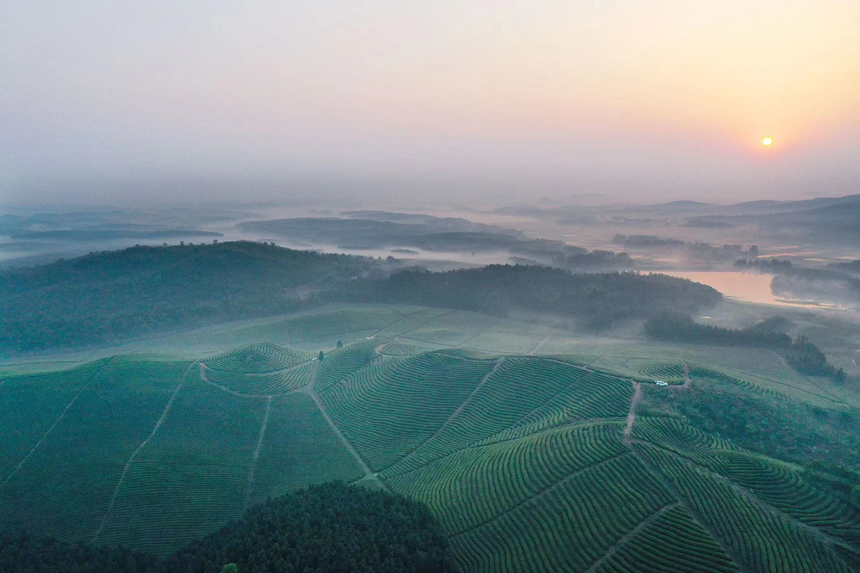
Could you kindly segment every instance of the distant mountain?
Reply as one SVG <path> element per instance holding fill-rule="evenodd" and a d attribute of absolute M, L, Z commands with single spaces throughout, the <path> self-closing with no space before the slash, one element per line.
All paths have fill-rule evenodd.
<path fill-rule="evenodd" d="M 837 205 L 850 204 L 860 201 L 860 194 L 837 197 L 820 197 L 806 200 L 788 201 L 763 200 L 739 203 L 726 207 L 726 210 L 734 214 L 753 213 L 770 213 L 796 211 L 801 211 Z"/>
<path fill-rule="evenodd" d="M 285 239 L 298 246 L 309 247 L 332 245 L 345 249 L 364 249 L 385 248 L 393 250 L 408 248 L 442 252 L 493 252 L 532 257 L 536 262 L 573 270 L 604 270 L 630 268 L 632 263 L 626 254 L 596 251 L 590 254 L 587 250 L 555 240 L 527 239 L 519 232 L 470 222 L 464 219 L 453 219 L 397 213 L 363 211 L 350 213 L 354 215 L 370 216 L 385 220 L 366 219 L 316 218 L 285 219 L 244 222 L 237 226 L 243 231 Z M 394 219 L 401 222 L 394 222 L 386 219 Z"/>
<path fill-rule="evenodd" d="M 860 194 L 837 198 L 823 198 L 782 204 L 772 212 L 752 214 L 704 216 L 688 219 L 687 224 L 692 226 L 713 225 L 759 225 L 778 235 L 783 234 L 796 240 L 803 240 L 827 243 L 843 243 L 860 239 Z"/>
<path fill-rule="evenodd" d="M 380 211 L 343 211 L 342 215 L 351 219 L 360 219 L 400 223 L 417 224 L 425 226 L 429 229 L 436 231 L 475 231 L 499 233 L 518 237 L 522 237 L 522 232 L 511 229 L 507 229 L 499 226 L 476 223 L 464 218 L 440 217 L 423 214 Z"/>
<path fill-rule="evenodd" d="M 95 242 L 122 239 L 138 239 L 142 240 L 151 239 L 202 238 L 212 238 L 223 237 L 222 233 L 217 232 L 185 229 L 170 229 L 140 230 L 124 228 L 115 228 L 113 229 L 85 229 L 65 230 L 31 231 L 18 232 L 11 235 L 12 240 L 37 240 L 83 242 Z"/>
<path fill-rule="evenodd" d="M 709 203 L 687 200 L 681 200 L 677 201 L 671 201 L 671 202 L 649 205 L 649 210 L 653 209 L 658 211 L 672 213 L 699 212 L 712 210 L 719 207 L 719 205 Z"/>

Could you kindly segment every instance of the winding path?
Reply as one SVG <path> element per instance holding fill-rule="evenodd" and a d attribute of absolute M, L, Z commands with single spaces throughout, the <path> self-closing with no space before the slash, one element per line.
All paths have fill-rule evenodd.
<path fill-rule="evenodd" d="M 272 395 L 267 398 L 264 418 L 260 430 L 256 447 L 253 454 L 252 461 L 249 471 L 247 482 L 246 494 L 243 506 L 243 511 L 248 509 L 253 486 L 256 468 L 261 448 L 263 444 L 268 422 L 270 415 L 272 403 Z"/>
<path fill-rule="evenodd" d="M 622 537 L 597 561 L 584 572 L 587 573 L 595 573 L 601 566 L 644 529 L 655 521 L 667 511 L 681 505 L 680 501 L 675 501 L 657 510 Z"/>
<path fill-rule="evenodd" d="M 433 434 L 408 452 L 399 459 L 382 470 L 388 469 L 396 465 L 408 457 L 424 445 L 430 442 L 440 435 L 443 430 L 457 417 L 485 383 L 498 369 L 504 361 L 504 356 L 496 361 L 494 366 L 482 379 L 458 407 Z"/>
<path fill-rule="evenodd" d="M 636 417 L 636 409 L 642 397 L 643 392 L 641 384 L 638 382 L 633 382 L 634 392 L 631 402 L 630 408 L 628 413 L 626 426 L 624 430 L 624 441 L 627 445 L 631 445 L 631 436 Z"/>
<path fill-rule="evenodd" d="M 555 331 L 554 327 L 546 336 L 529 352 L 529 355 L 533 355 L 551 338 Z"/>
<path fill-rule="evenodd" d="M 103 530 L 106 525 L 109 516 L 112 512 L 124 481 L 133 462 L 138 454 L 148 443 L 154 436 L 165 420 L 179 392 L 184 385 L 188 374 L 197 361 L 190 363 L 186 369 L 179 383 L 169 399 L 165 407 L 151 432 L 138 446 L 132 453 L 124 466 L 121 476 L 116 486 L 107 509 L 93 537 L 93 544 L 97 541 Z"/>
<path fill-rule="evenodd" d="M 313 400 L 326 421 L 334 433 L 342 443 L 347 450 L 357 462 L 365 474 L 364 478 L 374 479 L 386 492 L 390 492 L 389 488 L 372 470 L 366 462 L 342 433 L 328 413 L 319 395 L 314 388 L 318 374 L 319 362 L 317 362 L 314 367 L 311 377 L 310 382 L 304 387 L 300 391 L 306 392 Z"/>
<path fill-rule="evenodd" d="M 78 398 L 89 386 L 98 373 L 100 373 L 104 367 L 112 361 L 114 357 L 110 357 L 89 377 L 83 386 L 79 389 L 54 422 L 36 443 L 26 455 L 0 484 L 2 488 L 21 468 L 31 456 L 40 446 L 47 437 L 62 420 L 68 411 L 74 404 Z"/>

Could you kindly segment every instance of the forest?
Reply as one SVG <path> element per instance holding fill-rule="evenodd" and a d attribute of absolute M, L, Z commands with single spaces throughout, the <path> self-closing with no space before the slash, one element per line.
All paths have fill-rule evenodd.
<path fill-rule="evenodd" d="M 373 266 L 373 259 L 286 249 L 263 243 L 231 242 L 218 244 L 151 247 L 134 247 L 119 251 L 106 251 L 44 265 L 0 272 L 0 351 L 13 354 L 62 347 L 115 343 L 133 336 L 147 335 L 173 328 L 192 328 L 216 322 L 291 312 L 312 303 L 311 293 L 340 281 L 360 276 Z"/>
<path fill-rule="evenodd" d="M 362 302 L 406 302 L 500 314 L 520 310 L 584 320 L 592 328 L 602 328 L 628 318 L 647 318 L 660 311 L 673 308 L 691 312 L 719 301 L 722 295 L 709 287 L 669 276 L 628 273 L 577 274 L 539 266 L 497 266 L 435 274 L 422 269 L 388 274 L 401 268 L 397 261 L 287 249 L 266 243 L 230 242 L 226 243 L 130 248 L 119 251 L 106 251 L 44 265 L 0 272 L 0 353 L 16 354 L 60 348 L 112 344 L 137 336 L 151 335 L 173 329 L 188 329 L 226 321 L 283 314 L 331 300 Z M 603 264 L 607 259 L 599 254 L 577 251 L 566 254 L 568 264 Z"/>
<path fill-rule="evenodd" d="M 489 265 L 478 269 L 464 269 L 445 272 L 429 272 L 421 269 L 405 270 L 382 280 L 356 281 L 337 295 L 354 301 L 375 302 L 401 302 L 459 309 L 504 316 L 516 311 L 550 315 L 557 318 L 581 320 L 587 327 L 597 330 L 634 318 L 649 318 L 671 309 L 692 312 L 710 306 L 722 299 L 715 289 L 688 280 L 659 275 L 643 275 L 628 272 L 573 274 L 564 270 L 538 266 Z"/>
<path fill-rule="evenodd" d="M 337 573 L 348 572 L 409 573 L 441 573 L 454 571 L 448 541 L 437 522 L 424 505 L 405 497 L 334 482 L 310 487 L 265 502 L 250 509 L 241 520 L 230 523 L 217 532 L 194 542 L 164 559 L 124 548 L 98 547 L 83 543 L 65 543 L 49 538 L 0 534 L 0 571 L 22 573 L 217 573 L 224 571 L 242 573 Z"/>
<path fill-rule="evenodd" d="M 794 340 L 785 332 L 791 324 L 783 317 L 774 317 L 743 329 L 732 329 L 696 323 L 690 316 L 672 312 L 665 312 L 645 322 L 645 334 L 651 338 L 664 341 L 730 346 L 765 348 L 776 350 L 784 357 L 787 363 L 800 373 L 819 376 L 831 376 L 838 382 L 845 381 L 846 375 L 842 369 L 837 369 L 828 363 L 824 353 L 804 336 L 798 336 Z"/>
<path fill-rule="evenodd" d="M 784 333 L 790 324 L 784 318 L 775 317 L 743 329 L 732 329 L 697 323 L 690 316 L 675 312 L 665 312 L 648 320 L 645 324 L 645 333 L 650 337 L 658 340 L 729 346 L 741 346 L 761 348 L 785 348 L 792 344 L 791 337 Z"/>

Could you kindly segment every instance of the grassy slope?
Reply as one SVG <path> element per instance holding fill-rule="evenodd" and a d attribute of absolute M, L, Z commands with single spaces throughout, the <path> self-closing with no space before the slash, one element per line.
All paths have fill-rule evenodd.
<path fill-rule="evenodd" d="M 325 340 L 352 331 L 382 330 L 375 339 L 328 354 L 318 374 L 284 389 L 294 393 L 273 396 L 263 442 L 258 442 L 268 399 L 231 394 L 190 375 L 159 430 L 134 459 L 100 540 L 112 543 L 124 542 L 164 552 L 238 514 L 247 498 L 254 502 L 285 489 L 336 477 L 351 481 L 362 476 L 361 462 L 369 463 L 380 476 L 368 474 L 363 482 L 413 496 L 429 504 L 452 540 L 460 565 L 467 571 L 593 570 L 600 571 L 761 571 L 788 566 L 794 571 L 849 571 L 860 547 L 858 512 L 792 467 L 761 455 L 753 442 L 741 443 L 725 428 L 711 426 L 677 405 L 684 400 L 702 401 L 699 392 L 718 401 L 730 390 L 740 399 L 807 408 L 803 392 L 779 398 L 762 381 L 733 370 L 734 380 L 695 379 L 693 391 L 673 390 L 675 399 L 648 386 L 629 443 L 622 435 L 633 391 L 630 380 L 544 357 L 497 357 L 463 349 L 421 356 L 427 331 L 467 329 L 456 340 L 467 339 L 485 327 L 456 312 L 446 324 L 443 311 L 401 307 L 385 320 L 340 307 L 351 318 L 347 322 L 330 309 L 296 323 Z M 79 500 L 102 500 L 118 483 L 117 467 L 151 430 L 179 378 L 179 364 L 165 378 L 152 409 L 143 408 L 128 445 L 119 447 L 112 433 L 92 433 L 116 460 L 109 471 L 83 474 L 77 490 L 33 489 L 33 523 L 39 526 L 44 507 L 52 506 L 57 522 L 74 522 L 91 533 L 89 510 Z M 606 342 L 597 345 L 603 366 L 634 375 L 674 373 L 684 358 L 680 353 Z M 61 404 L 95 365 L 77 372 L 10 378 L 0 389 L 0 405 L 10 411 L 25 398 L 15 392 L 53 392 L 63 379 L 72 389 L 51 403 Z M 37 483 L 31 472 L 38 470 L 49 485 L 77 466 L 48 447 L 41 456 L 31 456 L 15 479 L 31 476 L 13 489 L 0 485 L 0 499 L 9 500 Z M 66 432 L 73 408 L 51 434 L 64 449 L 89 444 L 90 433 Z M 92 418 L 128 405 L 103 398 L 86 408 Z M 347 448 L 308 392 L 313 381 L 331 421 L 353 449 Z M 718 371 L 718 356 L 696 355 L 696 366 Z M 36 437 L 60 406 L 33 418 Z M 555 353 L 577 349 L 552 336 L 545 346 Z M 517 335 L 515 324 L 506 322 L 482 332 Z M 165 369 L 164 363 L 128 363 L 140 372 Z M 121 393 L 134 392 L 142 377 L 133 371 Z M 462 388 L 451 387 L 443 371 L 463 379 Z M 16 505 L 19 520 L 7 520 L 13 529 L 30 506 Z M 816 406 L 836 415 L 844 405 Z M 255 470 L 249 497 L 248 488 L 251 467 Z M 399 397 L 389 408 L 387 395 Z M 254 358 L 237 364 L 265 363 Z M 100 426 L 115 424 L 108 415 Z M 778 381 L 780 371 L 766 373 Z"/>

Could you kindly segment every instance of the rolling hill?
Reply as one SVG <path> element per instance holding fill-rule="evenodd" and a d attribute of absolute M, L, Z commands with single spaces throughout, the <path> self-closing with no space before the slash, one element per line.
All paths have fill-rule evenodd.
<path fill-rule="evenodd" d="M 420 307 L 398 306 L 361 314 L 371 306 L 300 315 L 302 322 L 262 324 L 260 342 L 188 358 L 130 355 L 110 357 L 64 369 L 38 372 L 5 369 L 0 388 L 0 416 L 22 431 L 3 433 L 0 442 L 0 529 L 131 547 L 163 555 L 215 530 L 256 503 L 307 484 L 337 479 L 405 495 L 425 503 L 440 523 L 462 571 L 719 572 L 756 571 L 852 572 L 860 569 L 860 508 L 799 465 L 770 457 L 751 443 L 727 439 L 718 428 L 703 429 L 672 408 L 675 402 L 719 384 L 764 402 L 838 412 L 848 407 L 811 386 L 801 393 L 797 384 L 776 382 L 727 368 L 730 352 L 722 355 L 723 365 L 655 358 L 619 361 L 570 353 L 582 349 L 559 333 L 472 313 Z M 499 349 L 504 334 L 512 351 L 479 351 L 482 344 Z M 653 383 L 658 375 L 671 383 L 664 388 Z M 291 347 L 272 341 L 305 340 Z"/>
<path fill-rule="evenodd" d="M 272 316 L 320 304 L 326 300 L 409 302 L 475 310 L 474 300 L 458 299 L 440 284 L 449 280 L 467 283 L 468 288 L 478 287 L 474 280 L 494 280 L 494 291 L 520 309 L 540 312 L 538 292 L 552 301 L 567 300 L 560 310 L 565 317 L 593 321 L 607 309 L 606 301 L 612 301 L 610 322 L 637 317 L 670 304 L 692 309 L 718 301 L 720 295 L 710 287 L 671 277 L 613 273 L 580 275 L 539 267 L 489 267 L 479 274 L 398 273 L 389 278 L 390 273 L 404 269 L 401 263 L 363 257 L 287 249 L 264 243 L 232 242 L 218 244 L 153 247 L 140 246 L 118 251 L 107 251 L 41 266 L 0 271 L 0 356 L 79 347 L 93 347 L 124 342 L 132 338 L 263 316 Z"/>

